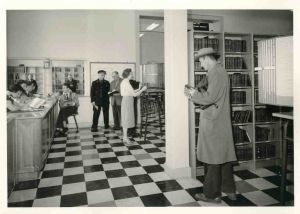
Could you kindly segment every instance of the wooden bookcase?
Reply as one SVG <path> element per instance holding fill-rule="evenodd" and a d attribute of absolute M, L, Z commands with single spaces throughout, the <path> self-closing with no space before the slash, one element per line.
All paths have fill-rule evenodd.
<path fill-rule="evenodd" d="M 234 141 L 239 164 L 234 168 L 239 169 L 255 169 L 261 167 L 275 165 L 279 164 L 281 153 L 281 137 L 280 122 L 271 116 L 273 112 L 279 111 L 279 107 L 260 104 L 257 97 L 258 84 L 257 71 L 255 71 L 257 60 L 257 41 L 267 38 L 273 37 L 275 35 L 258 35 L 250 33 L 238 33 L 224 32 L 222 24 L 224 20 L 213 20 L 219 23 L 220 28 L 213 31 L 197 31 L 193 29 L 193 23 L 189 23 L 189 29 L 188 33 L 189 39 L 189 84 L 196 86 L 198 81 L 207 73 L 201 69 L 199 62 L 194 62 L 194 55 L 199 48 L 208 47 L 212 47 L 218 51 L 221 55 L 219 60 L 229 74 L 231 90 L 231 102 L 232 124 L 234 136 Z M 204 171 L 201 163 L 197 161 L 196 152 L 197 138 L 200 112 L 194 104 L 189 102 L 190 134 L 190 162 L 193 177 L 203 174 Z M 214 42 L 208 42 L 210 38 Z M 217 45 L 214 39 L 218 40 Z M 204 42 L 200 42 L 201 38 Z"/>

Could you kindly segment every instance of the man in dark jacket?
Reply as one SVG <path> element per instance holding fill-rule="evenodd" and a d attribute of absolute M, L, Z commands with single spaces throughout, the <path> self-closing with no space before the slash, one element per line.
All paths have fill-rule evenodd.
<path fill-rule="evenodd" d="M 29 73 L 31 74 L 28 74 L 28 76 L 27 85 L 31 85 L 32 87 L 31 94 L 33 94 L 37 93 L 38 87 L 36 80 L 33 79 L 33 74 Z"/>
<path fill-rule="evenodd" d="M 104 119 L 105 129 L 109 129 L 109 97 L 108 93 L 110 90 L 110 83 L 106 80 L 104 79 L 107 72 L 103 70 L 99 70 L 98 73 L 98 79 L 92 82 L 90 97 L 91 95 L 91 102 L 93 106 L 93 112 L 94 110 L 93 117 L 93 123 L 91 129 L 91 131 L 97 131 L 99 116 L 100 116 L 101 108 L 103 109 L 103 115 Z"/>

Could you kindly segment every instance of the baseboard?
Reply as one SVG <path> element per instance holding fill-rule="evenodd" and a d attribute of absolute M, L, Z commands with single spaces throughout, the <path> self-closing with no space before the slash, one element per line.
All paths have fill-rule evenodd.
<path fill-rule="evenodd" d="M 176 179 L 178 178 L 191 177 L 192 173 L 190 172 L 192 172 L 191 167 L 174 168 L 171 168 L 169 167 L 165 164 L 164 163 L 164 168 L 166 173 L 172 178 Z"/>

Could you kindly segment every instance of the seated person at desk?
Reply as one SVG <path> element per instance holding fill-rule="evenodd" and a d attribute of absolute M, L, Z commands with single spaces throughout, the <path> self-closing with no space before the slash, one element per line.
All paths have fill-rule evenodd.
<path fill-rule="evenodd" d="M 27 85 L 29 89 L 31 95 L 32 94 L 36 94 L 38 89 L 37 83 L 36 80 L 33 79 L 33 74 L 28 74 L 27 79 L 28 77 L 27 81 Z"/>
<path fill-rule="evenodd" d="M 26 98 L 25 93 L 23 89 L 20 85 L 16 84 L 14 85 L 12 85 L 7 92 L 7 109 L 10 111 L 17 111 L 24 107 L 28 98 Z"/>
<path fill-rule="evenodd" d="M 65 83 L 64 82 L 62 89 L 63 90 L 62 94 L 59 98 L 59 103 L 60 109 L 57 121 L 56 132 L 57 130 L 57 135 L 62 134 L 66 134 L 64 133 L 68 130 L 66 122 L 68 117 L 72 115 L 72 114 L 76 114 L 79 104 L 78 96 L 70 90 L 67 84 Z"/>
<path fill-rule="evenodd" d="M 19 80 L 17 83 L 17 85 L 21 86 L 25 95 L 29 97 L 33 95 L 33 93 L 32 93 L 34 89 L 33 85 L 28 85 L 26 81 L 24 80 Z"/>

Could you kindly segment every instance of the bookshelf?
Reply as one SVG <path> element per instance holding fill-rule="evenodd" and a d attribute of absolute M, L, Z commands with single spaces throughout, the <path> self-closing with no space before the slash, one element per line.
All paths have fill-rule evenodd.
<path fill-rule="evenodd" d="M 258 62 L 257 42 L 263 39 L 273 37 L 273 35 L 258 35 L 251 33 L 232 33 L 223 31 L 222 20 L 219 20 L 221 26 L 219 30 L 212 31 L 199 31 L 193 29 L 193 25 L 189 22 L 189 27 L 190 31 L 188 32 L 190 53 L 189 62 L 189 83 L 196 86 L 206 76 L 206 71 L 202 70 L 199 62 L 195 62 L 193 57 L 199 48 L 210 47 L 216 50 L 221 54 L 220 61 L 229 75 L 230 81 L 232 127 L 234 136 L 234 141 L 238 162 L 236 168 L 245 169 L 255 169 L 261 167 L 274 165 L 279 163 L 281 155 L 281 140 L 280 121 L 271 116 L 273 112 L 279 112 L 279 107 L 266 105 L 259 103 L 258 78 L 258 72 L 255 68 Z M 199 116 L 201 112 L 196 105 L 190 103 L 189 109 L 190 123 L 190 150 L 191 154 L 190 163 L 193 177 L 204 173 L 203 165 L 196 159 L 196 149 L 199 126 Z"/>
<path fill-rule="evenodd" d="M 44 81 L 45 83 L 44 69 L 43 67 L 33 66 L 8 66 L 7 69 L 7 87 L 9 87 L 11 85 L 15 84 L 20 80 L 27 80 L 28 73 L 33 75 L 33 79 L 36 80 L 38 86 L 38 90 L 37 93 L 40 94 L 44 94 Z"/>
<path fill-rule="evenodd" d="M 58 92 L 62 90 L 62 86 L 67 80 L 69 74 L 71 74 L 73 78 L 77 81 L 77 88 L 76 93 L 80 95 L 84 95 L 84 70 L 83 66 L 78 65 L 76 66 L 68 67 L 60 66 L 56 66 L 52 67 L 52 78 L 53 90 L 54 92 Z"/>

